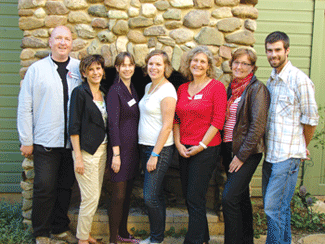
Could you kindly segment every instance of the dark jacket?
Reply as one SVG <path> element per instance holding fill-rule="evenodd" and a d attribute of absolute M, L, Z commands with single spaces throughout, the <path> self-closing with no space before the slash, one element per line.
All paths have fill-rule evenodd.
<path fill-rule="evenodd" d="M 261 153 L 265 151 L 265 132 L 270 101 L 270 96 L 267 87 L 261 82 L 254 75 L 243 93 L 237 108 L 236 118 L 236 122 L 233 133 L 233 155 L 244 162 L 252 155 L 257 153 Z M 229 99 L 231 95 L 231 83 L 227 90 L 227 98 Z"/>
<path fill-rule="evenodd" d="M 70 108 L 69 127 L 69 135 L 79 135 L 80 139 L 80 145 L 81 149 L 87 152 L 92 155 L 94 154 L 103 141 L 105 137 L 106 131 L 102 115 L 97 106 L 93 101 L 93 97 L 89 86 L 87 82 L 83 82 L 82 84 L 74 89 L 71 96 Z"/>

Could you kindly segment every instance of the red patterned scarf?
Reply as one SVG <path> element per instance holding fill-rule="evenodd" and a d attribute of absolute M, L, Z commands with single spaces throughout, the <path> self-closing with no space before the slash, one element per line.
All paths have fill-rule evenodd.
<path fill-rule="evenodd" d="M 250 82 L 254 74 L 252 73 L 251 73 L 243 79 L 241 79 L 235 78 L 231 84 L 232 94 L 230 98 L 227 102 L 226 119 L 227 120 L 230 114 L 230 107 L 236 99 L 240 97 Z"/>

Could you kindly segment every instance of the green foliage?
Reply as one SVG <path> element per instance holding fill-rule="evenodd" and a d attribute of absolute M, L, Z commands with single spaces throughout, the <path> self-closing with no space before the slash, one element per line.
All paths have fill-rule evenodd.
<path fill-rule="evenodd" d="M 187 232 L 187 229 L 185 228 L 182 229 L 178 232 L 176 232 L 174 227 L 171 227 L 169 230 L 165 231 L 165 237 L 172 237 L 177 238 L 185 236 Z M 134 228 L 131 228 L 132 233 L 134 236 L 141 237 L 143 239 L 148 237 L 149 235 L 149 233 L 147 231 L 143 230 L 138 230 L 133 227 Z"/>
<path fill-rule="evenodd" d="M 325 214 L 321 213 L 316 213 L 312 211 L 312 207 L 317 200 L 316 198 L 311 196 L 308 192 L 306 193 L 302 192 L 301 189 L 305 186 L 301 186 L 300 190 L 296 190 L 291 202 L 291 224 L 293 229 L 302 230 L 309 232 L 314 232 L 325 231 Z"/>
<path fill-rule="evenodd" d="M 315 132 L 312 140 L 316 142 L 314 146 L 316 148 L 318 148 L 325 149 L 325 112 L 325 106 L 321 106 L 318 108 L 319 116 L 319 123 Z"/>
<path fill-rule="evenodd" d="M 26 244 L 33 243 L 32 240 L 33 238 L 31 234 L 30 227 L 26 227 L 22 222 L 23 220 L 21 208 L 21 204 L 11 204 L 5 201 L 0 201 L 0 243 L 13 244 Z"/>
<path fill-rule="evenodd" d="M 254 238 L 255 238 L 259 239 L 261 234 L 264 234 L 265 230 L 264 228 L 266 225 L 267 221 L 265 213 L 263 211 L 263 213 L 261 216 L 260 213 L 255 213 L 253 216 L 253 220 L 255 224 L 256 228 L 254 228 Z"/>

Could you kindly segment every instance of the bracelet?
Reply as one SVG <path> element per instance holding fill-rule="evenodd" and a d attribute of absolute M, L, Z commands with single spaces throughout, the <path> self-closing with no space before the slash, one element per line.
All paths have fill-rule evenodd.
<path fill-rule="evenodd" d="M 198 143 L 200 144 L 198 145 L 200 145 L 205 149 L 207 149 L 207 147 L 202 141 Z"/>
<path fill-rule="evenodd" d="M 155 157 L 159 157 L 160 155 L 152 151 L 151 154 L 151 155 Z"/>
<path fill-rule="evenodd" d="M 113 154 L 113 157 L 117 157 L 121 155 L 119 154 Z"/>

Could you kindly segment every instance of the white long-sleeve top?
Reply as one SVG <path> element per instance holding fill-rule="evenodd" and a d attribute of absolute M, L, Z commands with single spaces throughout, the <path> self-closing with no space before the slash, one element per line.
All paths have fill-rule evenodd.
<path fill-rule="evenodd" d="M 65 121 L 64 116 L 64 99 L 62 82 L 59 74 L 57 71 L 57 66 L 53 61 L 50 56 L 45 58 L 34 63 L 29 67 L 22 83 L 18 99 L 17 124 L 18 131 L 21 144 L 27 146 L 38 144 L 47 147 L 65 147 L 68 145 L 64 145 L 64 125 Z M 70 96 L 73 89 L 81 83 L 81 77 L 79 71 L 79 65 L 80 61 L 70 57 L 70 60 L 67 66 L 68 73 L 67 74 L 68 94 L 69 98 L 68 105 L 69 110 L 69 106 Z"/>

